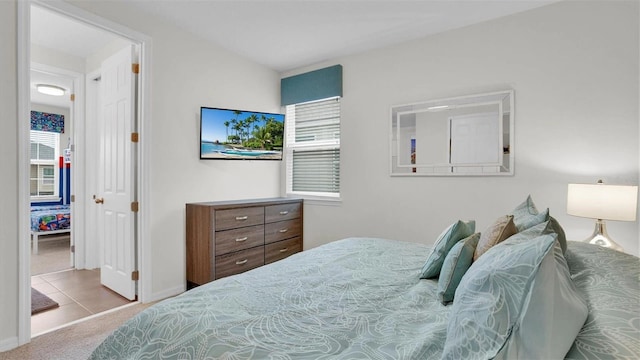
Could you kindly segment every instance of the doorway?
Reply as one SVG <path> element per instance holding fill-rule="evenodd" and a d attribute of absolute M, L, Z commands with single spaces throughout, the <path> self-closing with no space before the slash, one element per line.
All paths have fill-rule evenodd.
<path fill-rule="evenodd" d="M 31 41 L 29 27 L 31 23 L 30 11 L 34 4 L 39 9 L 45 10 L 87 26 L 91 26 L 112 36 L 117 36 L 129 43 L 139 47 L 142 59 L 137 91 L 141 97 L 149 85 L 146 79 L 150 41 L 147 37 L 64 3 L 47 4 L 38 2 L 18 2 L 18 9 L 19 89 L 19 113 L 23 116 L 28 114 L 30 110 L 29 82 L 30 54 Z M 72 238 L 83 240 L 75 242 L 75 269 L 92 268 L 92 262 L 101 257 L 95 254 L 100 247 L 94 242 L 86 241 L 93 228 L 87 225 L 92 221 L 89 208 L 91 185 L 96 180 L 90 180 L 91 176 L 87 169 L 86 164 L 91 162 L 91 151 L 77 151 L 81 149 L 89 149 L 94 142 L 87 139 L 85 126 L 90 122 L 84 116 L 86 106 L 92 105 L 83 98 L 85 84 L 82 80 L 77 88 L 74 108 L 76 121 L 72 144 L 73 156 L 75 164 L 72 181 L 73 187 L 71 194 L 74 199 L 71 206 L 73 215 L 72 227 Z M 31 292 L 30 269 L 30 232 L 21 226 L 19 250 L 20 255 L 19 308 L 19 344 L 24 344 L 31 338 L 30 315 Z M 146 256 L 143 235 L 146 229 L 142 210 L 136 215 L 143 220 L 136 225 L 134 235 L 138 240 L 131 255 L 137 266 L 141 271 L 143 260 Z M 28 183 L 29 175 L 26 164 L 19 172 L 21 183 L 22 213 L 29 208 Z M 20 131 L 22 135 L 19 140 L 21 147 L 20 157 L 28 162 L 29 154 L 25 151 L 29 146 L 28 127 L 20 123 Z M 141 144 L 141 149 L 135 153 L 136 178 L 141 180 L 146 178 L 146 172 L 137 170 L 143 167 L 146 152 Z M 134 106 L 141 131 L 144 127 L 148 104 L 145 100 Z M 147 279 L 143 270 L 136 284 L 138 299 L 144 302 Z M 139 203 L 146 198 L 146 192 L 138 192 L 139 184 L 134 184 Z M 34 53 L 41 52 L 41 48 L 36 48 Z M 80 275 L 76 277 L 92 277 Z M 26 223 L 25 218 L 20 223 Z"/>

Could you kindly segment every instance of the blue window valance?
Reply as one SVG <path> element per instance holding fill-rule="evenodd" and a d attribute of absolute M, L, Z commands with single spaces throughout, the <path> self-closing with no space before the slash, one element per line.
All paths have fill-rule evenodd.
<path fill-rule="evenodd" d="M 342 96 L 342 64 L 333 66 L 301 74 L 281 79 L 281 103 L 283 106 L 328 98 L 338 96 Z"/>
<path fill-rule="evenodd" d="M 64 115 L 47 113 L 36 111 L 31 111 L 30 120 L 31 126 L 31 130 L 46 131 L 51 132 L 64 133 Z"/>

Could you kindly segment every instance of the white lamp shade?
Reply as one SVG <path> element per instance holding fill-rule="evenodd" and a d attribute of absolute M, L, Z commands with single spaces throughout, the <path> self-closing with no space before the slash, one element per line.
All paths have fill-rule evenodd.
<path fill-rule="evenodd" d="M 568 184 L 567 209 L 567 214 L 582 217 L 606 220 L 627 221 L 635 221 L 636 217 L 638 186 L 632 186 L 610 185 L 600 184 Z"/>

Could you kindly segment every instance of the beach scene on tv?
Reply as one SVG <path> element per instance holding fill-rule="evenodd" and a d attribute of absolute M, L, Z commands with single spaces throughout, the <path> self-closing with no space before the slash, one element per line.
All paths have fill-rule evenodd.
<path fill-rule="evenodd" d="M 284 128 L 284 114 L 278 114 L 210 108 L 202 108 L 201 109 L 201 159 L 228 159 L 281 160 L 282 156 Z"/>

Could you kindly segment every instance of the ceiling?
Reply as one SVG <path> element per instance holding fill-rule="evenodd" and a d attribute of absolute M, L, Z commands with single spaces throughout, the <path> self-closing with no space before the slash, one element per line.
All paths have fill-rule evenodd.
<path fill-rule="evenodd" d="M 555 2 L 551 0 L 419 0 L 407 1 L 397 0 L 375 1 L 353 0 L 292 1 L 260 0 L 248 1 L 212 0 L 204 1 L 182 0 L 149 0 L 131 2 L 132 6 L 145 13 L 155 15 L 188 31 L 277 71 L 283 72 L 322 61 L 386 46 L 469 25 L 505 16 Z"/>
<path fill-rule="evenodd" d="M 558 0 L 429 0 L 417 1 L 387 0 L 383 1 L 341 0 L 296 1 L 268 0 L 239 1 L 226 0 L 148 0 L 144 1 L 129 1 L 130 6 L 145 14 L 153 15 L 220 46 L 279 72 L 283 72 L 331 59 L 391 45 L 501 17 L 553 3 Z M 31 38 L 33 43 L 84 59 L 113 40 L 115 36 L 32 5 Z"/>
<path fill-rule="evenodd" d="M 117 37 L 111 34 L 93 27 L 36 6 L 31 6 L 31 26 L 30 31 L 31 43 L 82 59 L 85 59 L 116 39 Z M 69 108 L 71 103 L 69 96 L 73 85 L 73 79 L 68 76 L 57 74 L 49 70 L 45 70 L 40 66 L 36 66 L 41 70 L 36 70 L 32 67 L 30 83 L 31 102 L 65 108 Z M 66 90 L 65 95 L 60 97 L 40 94 L 36 90 L 36 84 L 49 84 L 61 87 Z"/>

